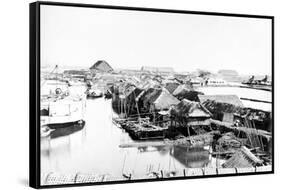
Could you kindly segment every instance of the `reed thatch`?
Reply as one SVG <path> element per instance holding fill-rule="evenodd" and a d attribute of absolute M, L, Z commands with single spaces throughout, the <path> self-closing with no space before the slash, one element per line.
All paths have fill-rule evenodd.
<path fill-rule="evenodd" d="M 212 115 L 201 103 L 187 100 L 188 99 L 183 99 L 182 101 L 171 110 L 171 115 L 177 118 L 203 118 L 210 118 Z"/>
<path fill-rule="evenodd" d="M 218 103 L 224 103 L 233 105 L 237 107 L 243 107 L 243 104 L 237 95 L 198 95 L 199 100 L 202 104 L 203 103 L 208 100 L 217 102 Z"/>
<path fill-rule="evenodd" d="M 147 110 L 151 109 L 151 107 L 152 105 L 155 110 L 166 110 L 170 108 L 171 106 L 176 105 L 179 103 L 179 100 L 172 95 L 164 88 L 150 88 L 146 90 L 146 91 L 141 98 L 140 98 L 143 103 L 143 105 Z"/>
<path fill-rule="evenodd" d="M 222 166 L 225 168 L 246 168 L 258 166 L 262 164 L 262 161 L 253 154 L 251 153 L 249 149 L 244 146 L 242 146 L 241 149 L 236 151 L 232 157 L 225 162 Z"/>
<path fill-rule="evenodd" d="M 179 84 L 180 83 L 173 82 L 169 82 L 165 84 L 165 88 L 169 91 L 169 93 L 173 94 L 174 91 L 178 88 Z"/>
<path fill-rule="evenodd" d="M 184 84 L 181 84 L 183 85 L 180 85 L 174 90 L 173 95 L 175 96 L 179 96 L 177 95 L 182 94 L 186 92 L 193 91 L 194 90 L 192 86 Z"/>

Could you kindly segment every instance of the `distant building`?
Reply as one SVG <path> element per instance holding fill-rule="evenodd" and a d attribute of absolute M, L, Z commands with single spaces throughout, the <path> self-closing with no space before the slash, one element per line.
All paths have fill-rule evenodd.
<path fill-rule="evenodd" d="M 189 78 L 188 81 L 192 86 L 203 86 L 204 84 L 204 79 L 200 77 L 191 77 L 193 78 Z"/>
<path fill-rule="evenodd" d="M 225 76 L 238 76 L 238 72 L 234 70 L 220 70 L 219 69 L 218 74 Z"/>
<path fill-rule="evenodd" d="M 174 72 L 173 68 L 169 67 L 154 67 L 142 66 L 141 69 L 141 71 L 145 72 L 158 73 L 166 73 L 166 74 L 170 73 L 174 73 Z"/>
<path fill-rule="evenodd" d="M 242 82 L 242 84 L 251 85 L 263 85 L 270 86 L 272 85 L 272 81 L 271 76 L 266 75 L 264 76 L 259 75 L 257 76 L 252 75 L 248 80 Z"/>
<path fill-rule="evenodd" d="M 84 76 L 90 73 L 88 72 L 90 71 L 84 70 L 66 70 L 62 73 L 65 75 L 72 75 L 72 76 L 76 75 L 80 76 Z"/>
<path fill-rule="evenodd" d="M 222 86 L 227 85 L 227 82 L 225 80 L 218 78 L 207 78 L 205 81 L 205 85 L 208 86 Z"/>
<path fill-rule="evenodd" d="M 89 70 L 65 70 L 63 73 L 65 81 L 66 80 L 70 80 L 85 81 L 89 80 L 93 77 L 92 76 Z"/>
<path fill-rule="evenodd" d="M 230 82 L 236 82 L 241 81 L 241 77 L 239 77 L 239 75 L 237 71 L 233 70 L 219 70 L 218 73 L 219 76 L 223 79 Z"/>
<path fill-rule="evenodd" d="M 97 61 L 94 65 L 90 67 L 90 70 L 93 72 L 112 72 L 113 70 L 113 69 L 107 62 L 103 60 L 98 60 L 100 61 Z"/>

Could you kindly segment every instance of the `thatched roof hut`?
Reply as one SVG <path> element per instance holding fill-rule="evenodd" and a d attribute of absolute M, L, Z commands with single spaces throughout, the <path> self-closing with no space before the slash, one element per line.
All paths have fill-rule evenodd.
<path fill-rule="evenodd" d="M 184 92 L 188 92 L 194 90 L 192 86 L 184 84 L 183 84 L 181 85 L 180 85 L 174 90 L 173 95 L 176 96 L 183 93 Z"/>
<path fill-rule="evenodd" d="M 169 82 L 165 84 L 165 88 L 169 91 L 169 93 L 173 94 L 173 92 L 177 89 L 180 84 L 175 82 Z"/>
<path fill-rule="evenodd" d="M 243 104 L 237 95 L 198 95 L 199 101 L 202 103 L 208 100 L 214 101 L 220 103 L 225 103 L 233 105 L 239 107 L 243 107 Z"/>
<path fill-rule="evenodd" d="M 199 134 L 205 127 L 209 128 L 211 124 L 210 119 L 212 115 L 203 105 L 198 102 L 190 101 L 186 99 L 183 99 L 180 103 L 173 107 L 170 111 L 171 124 L 172 128 L 177 127 L 175 128 L 183 129 L 187 128 L 187 135 L 190 136 L 191 134 L 190 127 L 194 133 L 195 131 L 195 134 Z"/>
<path fill-rule="evenodd" d="M 247 168 L 252 167 L 259 166 L 262 164 L 262 160 L 261 160 L 254 155 L 249 149 L 244 146 L 242 146 L 240 150 L 236 151 L 232 157 L 225 162 L 222 166 L 225 168 Z"/>
<path fill-rule="evenodd" d="M 172 117 L 173 116 L 177 118 L 210 118 L 212 115 L 201 103 L 187 100 L 188 99 L 184 99 L 170 111 Z"/>
<path fill-rule="evenodd" d="M 199 95 L 198 97 L 200 102 L 212 113 L 214 114 L 221 113 L 238 113 L 243 107 L 243 105 L 238 96 L 234 95 Z"/>
<path fill-rule="evenodd" d="M 146 91 L 139 100 L 142 101 L 143 105 L 147 110 L 151 110 L 152 108 L 156 110 L 166 110 L 170 108 L 171 106 L 176 105 L 179 103 L 179 100 L 169 93 L 167 89 L 163 88 L 150 88 L 146 90 Z"/>
<path fill-rule="evenodd" d="M 114 94 L 117 95 L 121 95 L 120 99 L 121 98 L 124 98 L 133 91 L 136 87 L 135 85 L 130 83 L 125 82 L 122 82 L 118 83 L 118 85 L 114 86 L 113 91 Z"/>
<path fill-rule="evenodd" d="M 169 109 L 171 106 L 176 105 L 179 103 L 179 100 L 169 93 L 169 91 L 165 89 L 162 89 L 160 94 L 159 95 L 154 101 L 153 103 L 156 109 L 158 110 L 162 110 Z"/>
<path fill-rule="evenodd" d="M 183 84 L 184 85 L 180 85 L 174 90 L 173 95 L 176 97 L 180 100 L 186 99 L 192 101 L 198 101 L 198 95 L 203 95 L 203 93 L 198 91 L 195 91 L 191 85 Z"/>

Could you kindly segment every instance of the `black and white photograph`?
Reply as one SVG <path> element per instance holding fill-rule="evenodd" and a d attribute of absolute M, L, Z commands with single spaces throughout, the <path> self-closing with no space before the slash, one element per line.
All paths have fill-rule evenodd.
<path fill-rule="evenodd" d="M 98 6 L 55 5 L 44 3 L 40 5 L 40 45 L 38 54 L 40 54 L 40 98 L 40 141 L 40 186 L 65 185 L 71 184 L 125 182 L 147 180 L 183 179 L 204 177 L 266 173 L 273 173 L 273 53 L 272 18 L 268 16 L 246 16 L 192 12 L 183 12 L 147 9 L 138 9 Z"/>

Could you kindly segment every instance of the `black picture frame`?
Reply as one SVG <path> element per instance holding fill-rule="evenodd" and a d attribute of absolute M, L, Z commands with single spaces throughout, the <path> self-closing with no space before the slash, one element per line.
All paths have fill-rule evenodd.
<path fill-rule="evenodd" d="M 43 1 L 39 1 L 29 4 L 29 28 L 30 48 L 29 53 L 30 61 L 29 70 L 30 68 L 29 81 L 29 121 L 30 125 L 29 134 L 29 174 L 29 183 L 32 188 L 44 188 L 67 187 L 97 185 L 129 183 L 142 182 L 161 181 L 178 180 L 200 178 L 228 177 L 235 176 L 269 174 L 274 174 L 274 123 L 274 16 L 239 14 L 228 13 L 210 12 L 179 10 L 149 8 L 133 7 L 112 6 L 104 5 L 97 5 L 74 3 L 51 2 Z M 79 7 L 90 8 L 101 8 L 106 9 L 127 10 L 147 12 L 155 12 L 176 14 L 179 13 L 184 14 L 209 15 L 231 17 L 258 18 L 267 19 L 271 20 L 271 53 L 272 71 L 271 69 L 272 77 L 272 153 L 272 171 L 251 172 L 236 174 L 225 174 L 201 176 L 164 178 L 121 181 L 100 182 L 94 183 L 81 183 L 58 185 L 49 185 L 45 186 L 40 184 L 40 128 L 39 130 L 40 122 L 40 5 L 61 6 Z"/>

